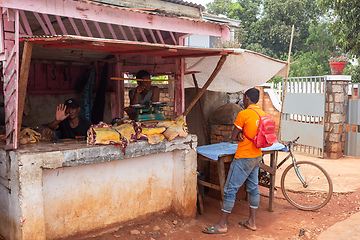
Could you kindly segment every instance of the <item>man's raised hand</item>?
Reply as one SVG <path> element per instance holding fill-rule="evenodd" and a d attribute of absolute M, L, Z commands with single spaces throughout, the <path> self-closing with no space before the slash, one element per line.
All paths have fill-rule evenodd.
<path fill-rule="evenodd" d="M 63 104 L 61 104 L 57 106 L 56 115 L 56 120 L 58 121 L 62 121 L 66 119 L 70 114 L 66 114 L 66 106 Z"/>

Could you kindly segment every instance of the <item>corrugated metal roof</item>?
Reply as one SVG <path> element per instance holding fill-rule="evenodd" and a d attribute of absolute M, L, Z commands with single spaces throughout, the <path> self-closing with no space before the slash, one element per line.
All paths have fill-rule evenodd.
<path fill-rule="evenodd" d="M 180 19 L 183 19 L 195 22 L 200 22 L 209 23 L 217 25 L 223 25 L 227 26 L 227 24 L 201 19 L 187 17 L 179 16 L 176 15 L 161 9 L 155 8 L 130 8 L 118 5 L 111 4 L 92 0 L 75 0 L 73 1 L 85 2 L 83 3 L 93 4 L 99 6 L 103 6 L 122 10 L 136 12 L 146 14 L 157 15 L 161 16 L 172 17 Z M 179 2 L 184 3 L 181 5 L 190 6 L 195 5 L 203 7 L 201 5 L 190 3 L 180 0 L 163 0 L 161 1 L 172 2 Z M 190 5 L 185 5 L 188 4 Z"/>
<path fill-rule="evenodd" d="M 119 40 L 103 39 L 87 37 L 66 35 L 60 35 L 56 36 L 40 36 L 24 37 L 20 38 L 20 42 L 26 41 L 30 41 L 38 45 L 42 45 L 44 49 L 52 50 L 61 49 L 81 49 L 89 51 L 96 51 L 107 52 L 108 54 L 119 55 L 125 55 L 132 54 L 143 55 L 158 56 L 167 59 L 176 58 L 199 57 L 219 55 L 226 55 L 235 51 L 232 49 L 200 48 L 172 45 L 138 42 Z"/>
<path fill-rule="evenodd" d="M 162 1 L 174 3 L 187 6 L 198 8 L 202 10 L 203 12 L 205 9 L 206 8 L 202 5 L 194 3 L 181 0 L 160 0 Z"/>

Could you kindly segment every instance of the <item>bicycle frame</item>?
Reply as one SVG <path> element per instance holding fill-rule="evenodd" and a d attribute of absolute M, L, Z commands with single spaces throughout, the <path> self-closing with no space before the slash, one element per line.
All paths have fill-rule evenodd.
<path fill-rule="evenodd" d="M 296 164 L 296 159 L 293 153 L 293 147 L 295 143 L 298 138 L 294 140 L 289 142 L 286 144 L 289 151 L 289 155 L 287 155 L 277 166 L 277 170 L 280 167 L 291 157 L 292 161 L 292 163 L 294 166 L 295 171 L 297 176 L 303 185 L 305 189 L 308 185 L 302 176 Z"/>

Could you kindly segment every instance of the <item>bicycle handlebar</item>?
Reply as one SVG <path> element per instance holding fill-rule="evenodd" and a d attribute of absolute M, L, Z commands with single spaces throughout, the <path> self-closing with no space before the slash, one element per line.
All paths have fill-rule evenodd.
<path fill-rule="evenodd" d="M 298 137 L 291 141 L 286 142 L 286 145 L 292 145 L 296 143 L 296 142 L 300 137 L 299 135 Z"/>

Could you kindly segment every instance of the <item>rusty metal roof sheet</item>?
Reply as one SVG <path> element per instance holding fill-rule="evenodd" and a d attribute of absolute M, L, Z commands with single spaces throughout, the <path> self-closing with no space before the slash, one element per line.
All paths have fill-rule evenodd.
<path fill-rule="evenodd" d="M 202 48 L 200 48 L 181 46 L 149 43 L 118 40 L 103 39 L 87 37 L 67 35 L 59 35 L 57 36 L 42 36 L 24 37 L 20 38 L 20 42 L 29 41 L 37 45 L 41 45 L 45 49 L 53 50 L 58 49 L 80 49 L 84 50 L 106 52 L 115 55 L 128 55 L 132 54 L 143 55 L 158 56 L 166 59 L 177 58 L 202 57 L 207 56 L 224 55 L 235 52 L 233 49 Z"/>

